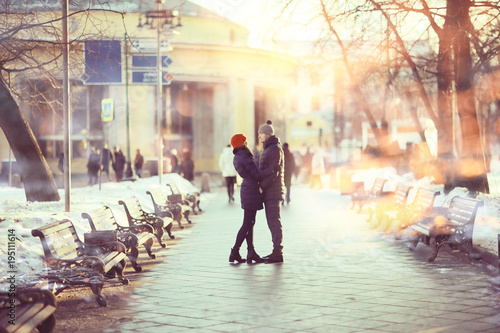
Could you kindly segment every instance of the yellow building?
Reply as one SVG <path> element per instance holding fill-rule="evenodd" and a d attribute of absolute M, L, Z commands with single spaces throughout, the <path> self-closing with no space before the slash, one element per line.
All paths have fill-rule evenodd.
<path fill-rule="evenodd" d="M 86 161 L 91 147 L 118 146 L 133 160 L 136 149 L 140 149 L 146 159 L 157 160 L 158 142 L 162 136 L 165 153 L 171 149 L 191 151 L 195 164 L 195 172 L 218 172 L 218 157 L 234 133 L 243 133 L 248 137 L 250 148 L 257 144 L 256 135 L 258 127 L 268 119 L 272 120 L 278 135 L 284 142 L 288 139 L 287 113 L 290 109 L 290 93 L 298 63 L 295 58 L 283 54 L 247 47 L 249 30 L 188 1 L 168 0 L 163 3 L 163 9 L 179 9 L 182 25 L 177 34 L 163 31 L 161 52 L 164 75 L 169 81 L 163 80 L 161 102 L 161 119 L 157 120 L 156 101 L 156 58 L 157 30 L 146 24 L 146 12 L 152 13 L 156 5 L 153 1 L 132 0 L 126 2 L 115 0 L 103 5 L 108 11 L 97 10 L 70 16 L 69 26 L 72 45 L 70 57 L 71 69 L 71 88 L 73 159 Z M 40 112 L 40 105 L 21 104 L 23 112 L 30 115 L 29 120 L 45 156 L 54 165 L 63 148 L 62 106 L 57 102 L 47 108 L 55 112 Z M 45 91 L 47 95 L 58 96 L 56 89 L 42 78 L 26 74 L 18 77 L 18 84 Z M 41 15 L 60 15 L 60 3 L 37 8 Z M 2 158 L 8 157 L 7 143 L 2 136 L 0 153 Z M 86 6 L 102 9 L 92 1 Z M 95 33 L 98 28 L 105 31 L 105 35 Z M 161 124 L 161 137 L 157 132 L 159 120 Z M 101 119 L 105 109 L 108 122 Z M 58 72 L 54 76 L 61 78 L 62 73 Z M 79 8 L 69 7 L 73 13 Z"/>
<path fill-rule="evenodd" d="M 332 147 L 333 136 L 332 131 L 333 125 L 333 121 L 328 119 L 327 115 L 323 112 L 311 112 L 303 114 L 298 113 L 294 115 L 290 123 L 290 137 L 289 141 L 290 147 L 298 148 L 299 147 Z"/>

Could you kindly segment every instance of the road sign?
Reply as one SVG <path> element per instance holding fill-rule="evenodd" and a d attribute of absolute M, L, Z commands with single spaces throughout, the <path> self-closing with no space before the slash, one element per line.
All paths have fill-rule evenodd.
<path fill-rule="evenodd" d="M 101 117 L 103 122 L 112 121 L 113 119 L 113 109 L 114 103 L 113 99 L 102 99 L 101 104 Z"/>
<path fill-rule="evenodd" d="M 162 59 L 162 66 L 167 67 L 174 61 L 168 56 L 163 56 Z"/>
<path fill-rule="evenodd" d="M 139 67 L 145 68 L 152 67 L 156 67 L 157 59 L 157 57 L 153 55 L 132 55 L 132 67 Z M 173 61 L 168 55 L 164 55 L 163 57 L 162 55 L 162 67 L 168 67 Z"/>
<path fill-rule="evenodd" d="M 133 70 L 132 73 L 132 83 L 149 84 L 157 84 L 157 71 L 153 70 Z M 165 84 L 169 84 L 171 83 L 173 79 L 173 75 L 172 74 L 167 72 L 168 71 L 162 71 L 163 75 L 162 76 L 162 83 Z"/>
<path fill-rule="evenodd" d="M 157 41 L 154 39 L 133 39 L 131 40 L 132 44 L 132 50 L 137 50 L 143 52 L 156 52 L 157 50 Z M 161 42 L 161 46 L 160 50 L 163 52 L 168 52 L 172 50 L 172 49 L 168 40 L 162 40 Z"/>
<path fill-rule="evenodd" d="M 169 84 L 171 83 L 173 79 L 173 75 L 172 74 L 167 72 L 163 72 L 163 81 L 166 81 L 168 85 Z"/>

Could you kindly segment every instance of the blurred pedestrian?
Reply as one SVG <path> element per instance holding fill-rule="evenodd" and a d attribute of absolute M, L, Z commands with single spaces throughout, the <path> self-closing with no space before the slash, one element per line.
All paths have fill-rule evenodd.
<path fill-rule="evenodd" d="M 117 170 L 116 165 L 116 159 L 120 149 L 119 148 L 118 146 L 114 146 L 113 148 L 112 157 L 111 163 L 113 171 L 115 172 L 115 179 L 118 178 L 116 174 Z"/>
<path fill-rule="evenodd" d="M 293 174 L 295 177 L 296 181 L 299 181 L 300 179 L 300 173 L 302 165 L 302 159 L 299 151 L 298 150 L 294 150 L 292 153 L 294 157 L 294 160 L 295 166 Z"/>
<path fill-rule="evenodd" d="M 171 169 L 170 172 L 175 173 L 180 173 L 179 163 L 177 155 L 177 150 L 175 149 L 170 149 L 172 150 L 168 151 L 166 155 L 170 160 Z"/>
<path fill-rule="evenodd" d="M 292 175 L 294 174 L 295 166 L 295 161 L 294 156 L 290 150 L 289 149 L 289 144 L 284 142 L 283 146 L 284 160 L 284 182 L 286 190 L 285 200 L 283 201 L 283 205 L 285 201 L 288 205 L 291 199 L 290 197 Z"/>
<path fill-rule="evenodd" d="M 100 152 L 98 149 L 92 148 L 92 150 L 88 160 L 87 166 L 89 181 L 89 185 L 92 185 L 97 184 L 98 180 L 98 174 L 101 168 L 101 161 Z"/>
<path fill-rule="evenodd" d="M 180 166 L 181 174 L 184 178 L 190 181 L 194 181 L 194 162 L 192 158 L 191 153 L 189 150 L 185 150 L 183 153 L 181 164 Z"/>
<path fill-rule="evenodd" d="M 136 150 L 136 155 L 134 161 L 134 168 L 136 175 L 140 178 L 141 178 L 144 164 L 144 158 L 140 152 L 140 148 Z"/>
<path fill-rule="evenodd" d="M 306 151 L 301 157 L 301 167 L 303 176 L 302 180 L 307 184 L 310 180 L 311 176 L 311 172 L 312 154 L 309 147 L 306 147 Z"/>
<path fill-rule="evenodd" d="M 283 236 L 280 212 L 280 203 L 284 198 L 285 187 L 284 184 L 284 157 L 283 152 L 279 138 L 275 134 L 274 128 L 270 120 L 259 127 L 258 134 L 259 141 L 263 144 L 263 150 L 260 157 L 259 166 L 260 171 L 269 168 L 274 168 L 274 172 L 261 180 L 260 186 L 263 191 L 263 197 L 267 222 L 271 233 L 273 245 L 273 250 L 271 254 L 265 257 L 266 263 L 276 263 L 283 262 Z"/>
<path fill-rule="evenodd" d="M 116 181 L 119 182 L 123 179 L 125 166 L 126 164 L 126 159 L 121 149 L 117 149 L 119 150 L 115 153 L 115 169 Z"/>
<path fill-rule="evenodd" d="M 234 202 L 234 193 L 236 181 L 236 177 L 237 173 L 234 166 L 233 161 L 234 154 L 231 145 L 226 145 L 228 146 L 224 147 L 219 159 L 219 167 L 225 180 L 229 202 Z"/>
<path fill-rule="evenodd" d="M 230 253 L 229 262 L 235 262 L 242 263 L 246 261 L 249 263 L 255 262 L 260 263 L 264 261 L 255 251 L 253 241 L 253 231 L 255 223 L 257 210 L 263 210 L 263 201 L 262 192 L 259 186 L 259 181 L 263 175 L 269 174 L 273 171 L 273 167 L 267 170 L 259 171 L 253 159 L 253 155 L 247 145 L 246 137 L 242 134 L 235 134 L 231 139 L 231 145 L 233 149 L 234 156 L 233 163 L 236 170 L 243 179 L 240 190 L 241 207 L 244 211 L 243 223 L 238 232 L 235 243 Z M 248 253 L 246 260 L 241 257 L 239 250 L 244 240 L 246 240 Z"/>
<path fill-rule="evenodd" d="M 112 152 L 108 149 L 108 145 L 106 144 L 105 143 L 101 152 L 101 153 L 102 173 L 106 173 L 108 181 L 109 179 L 110 181 L 109 174 L 109 169 L 110 161 L 114 166 L 114 158 Z"/>
<path fill-rule="evenodd" d="M 311 163 L 311 181 L 310 188 L 317 188 L 322 189 L 322 182 L 321 177 L 325 172 L 325 168 L 324 157 L 321 148 L 318 147 L 314 147 L 313 152 Z"/>
<path fill-rule="evenodd" d="M 58 168 L 61 173 L 64 173 L 64 153 L 62 153 L 59 155 Z"/>

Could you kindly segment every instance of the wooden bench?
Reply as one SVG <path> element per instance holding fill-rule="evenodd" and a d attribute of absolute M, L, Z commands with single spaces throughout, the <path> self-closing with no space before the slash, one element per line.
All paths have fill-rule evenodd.
<path fill-rule="evenodd" d="M 170 216 L 165 216 L 161 217 L 155 214 L 146 212 L 142 208 L 140 203 L 137 198 L 132 196 L 123 200 L 119 200 L 118 203 L 123 206 L 129 223 L 131 227 L 145 224 L 150 226 L 154 229 L 156 237 L 158 242 L 163 248 L 167 245 L 163 243 L 162 238 L 164 233 L 163 228 L 168 234 L 171 240 L 176 238 L 171 232 L 173 219 L 171 213 Z"/>
<path fill-rule="evenodd" d="M 170 190 L 172 194 L 166 197 L 170 202 L 182 202 L 187 205 L 191 207 L 193 214 L 197 214 L 196 210 L 197 208 L 199 213 L 203 210 L 200 207 L 200 193 L 196 192 L 182 194 L 178 188 L 177 184 L 173 183 L 168 183 L 167 186 Z"/>
<path fill-rule="evenodd" d="M 434 261 L 437 256 L 439 250 L 442 246 L 447 245 L 454 250 L 459 247 L 466 251 L 470 258 L 479 259 L 479 254 L 474 253 L 472 240 L 474 224 L 477 211 L 484 203 L 475 199 L 456 196 L 451 201 L 449 207 L 447 207 L 443 215 L 437 215 L 429 217 L 417 222 L 409 227 L 409 231 L 411 239 L 410 249 L 413 250 L 421 239 L 426 244 L 431 246 L 433 250 L 431 255 L 427 258 L 428 262 Z"/>
<path fill-rule="evenodd" d="M 177 185 L 173 183 L 170 183 L 166 185 L 171 193 L 171 194 L 167 195 L 167 201 L 171 203 L 177 204 L 181 206 L 182 210 L 183 217 L 190 223 L 189 217 L 191 210 L 191 203 L 186 198 L 186 196 L 179 191 Z M 193 209 L 193 213 L 196 215 L 197 214 Z"/>
<path fill-rule="evenodd" d="M 419 187 L 412 201 L 405 206 L 398 210 L 388 210 L 384 212 L 385 220 L 388 225 L 386 228 L 387 231 L 396 235 L 396 239 L 400 239 L 402 231 L 416 222 L 426 217 L 434 214 L 434 205 L 435 199 L 440 193 L 440 191 L 428 188 Z"/>
<path fill-rule="evenodd" d="M 191 223 L 189 216 L 191 211 L 190 202 L 185 199 L 183 194 L 180 193 L 174 194 L 171 187 L 169 186 L 175 186 L 167 184 L 167 187 L 169 187 L 171 192 L 171 194 L 166 196 L 166 200 L 170 203 L 179 205 L 181 208 L 182 214 L 184 218 L 189 222 L 187 223 Z"/>
<path fill-rule="evenodd" d="M 0 292 L 0 317 L 2 318 L 0 326 L 0 332 L 13 333 L 19 333 L 36 331 L 42 333 L 51 333 L 55 327 L 56 319 L 53 313 L 56 309 L 56 300 L 53 294 L 49 290 L 35 289 L 22 289 L 13 291 L 5 292 Z"/>
<path fill-rule="evenodd" d="M 57 294 L 68 288 L 79 285 L 90 287 L 99 305 L 106 306 L 107 302 L 102 292 L 104 281 L 111 279 L 117 275 L 119 280 L 123 284 L 128 284 L 128 280 L 123 277 L 123 271 L 126 265 L 126 250 L 124 245 L 117 241 L 102 242 L 98 245 L 85 243 L 80 240 L 73 224 L 69 219 L 63 219 L 37 229 L 33 229 L 31 233 L 35 237 L 39 237 L 43 248 L 47 269 L 48 289 Z"/>
<path fill-rule="evenodd" d="M 136 272 L 141 272 L 142 268 L 138 265 L 137 261 L 139 254 L 138 246 L 143 245 L 147 252 L 150 258 L 155 259 L 156 256 L 152 253 L 152 246 L 154 242 L 154 229 L 150 226 L 145 224 L 141 225 L 136 225 L 128 227 L 121 226 L 116 219 L 111 209 L 107 206 L 103 206 L 89 212 L 85 212 L 81 214 L 82 217 L 88 220 L 92 232 L 98 237 L 98 233 L 104 231 L 113 231 L 116 235 L 117 239 L 125 245 L 127 256 Z"/>
<path fill-rule="evenodd" d="M 370 226 L 374 228 L 385 225 L 383 224 L 386 212 L 392 210 L 396 210 L 406 206 L 406 203 L 408 195 L 413 186 L 409 185 L 405 183 L 399 183 L 393 192 L 385 196 L 380 197 L 378 200 L 376 199 L 366 205 L 369 207 L 367 208 L 369 215 L 367 222 L 370 222 Z"/>
<path fill-rule="evenodd" d="M 154 214 L 155 214 L 161 217 L 168 217 L 172 216 L 174 220 L 178 223 L 179 228 L 183 229 L 184 227 L 181 221 L 184 216 L 183 211 L 181 205 L 169 202 L 165 197 L 161 188 L 156 187 L 146 192 L 148 194 L 149 194 L 152 200 L 154 208 Z M 189 224 L 192 221 L 187 220 Z"/>
<path fill-rule="evenodd" d="M 358 190 L 353 192 L 351 195 L 351 200 L 352 204 L 351 209 L 354 209 L 355 206 L 358 205 L 358 212 L 362 211 L 363 207 L 367 202 L 376 198 L 380 198 L 383 194 L 383 189 L 387 179 L 379 177 L 377 177 L 374 182 L 370 190 L 365 190 L 364 187 L 358 187 Z"/>

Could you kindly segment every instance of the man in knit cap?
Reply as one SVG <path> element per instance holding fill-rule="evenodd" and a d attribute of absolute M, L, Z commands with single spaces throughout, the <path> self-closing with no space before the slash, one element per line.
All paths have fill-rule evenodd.
<path fill-rule="evenodd" d="M 272 236 L 273 248 L 273 252 L 264 258 L 266 263 L 278 263 L 283 262 L 283 237 L 280 213 L 280 203 L 284 198 L 285 189 L 284 180 L 284 155 L 279 138 L 275 136 L 275 132 L 271 121 L 269 120 L 259 128 L 258 133 L 259 140 L 263 145 L 263 150 L 260 157 L 259 164 L 259 169 L 262 170 L 274 167 L 274 172 L 261 180 L 260 186 L 263 191 L 263 197 L 267 222 Z"/>

